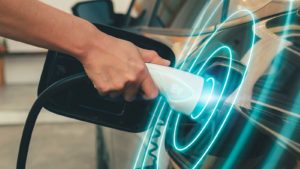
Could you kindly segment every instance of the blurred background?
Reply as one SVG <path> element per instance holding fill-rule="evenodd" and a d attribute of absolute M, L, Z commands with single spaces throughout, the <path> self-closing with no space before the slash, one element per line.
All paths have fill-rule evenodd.
<path fill-rule="evenodd" d="M 37 86 L 42 70 L 47 50 L 0 37 L 0 129 L 0 169 L 11 169 L 15 168 L 19 143 L 24 123 L 29 110 L 35 99 L 37 94 Z M 49 169 L 59 168 L 70 169 L 89 169 L 96 168 L 96 127 L 93 125 L 69 119 L 48 113 L 44 110 L 39 119 L 34 134 L 31 146 L 28 164 L 28 168 L 33 169 Z M 68 0 L 64 1 L 58 0 L 43 0 L 43 2 L 67 12 L 71 14 L 71 8 L 78 2 L 84 0 Z M 114 10 L 123 13 L 127 11 L 130 0 L 114 0 Z"/>
<path fill-rule="evenodd" d="M 212 0 L 208 1 L 190 0 L 112 0 L 114 6 L 112 11 L 110 0 L 98 0 L 82 3 L 86 0 L 43 0 L 43 2 L 72 14 L 71 8 L 77 3 L 77 14 L 72 10 L 74 14 L 94 23 L 99 23 L 126 29 L 133 32 L 138 33 L 164 43 L 172 49 L 176 56 L 176 61 L 179 65 L 188 57 L 182 70 L 188 70 L 202 49 L 205 48 L 202 58 L 195 63 L 195 70 L 203 65 L 208 56 L 220 45 L 228 45 L 232 50 L 234 62 L 233 69 L 238 75 L 242 74 L 253 47 L 255 53 L 237 103 L 231 100 L 241 81 L 234 79 L 228 81 L 235 87 L 230 95 L 220 107 L 212 124 L 202 138 L 197 140 L 193 148 L 185 152 L 175 150 L 171 139 L 173 131 L 171 127 L 162 126 L 156 130 L 161 131 L 166 128 L 166 139 L 161 137 L 155 142 L 162 141 L 159 164 L 161 169 L 191 168 L 194 162 L 205 149 L 208 140 L 216 133 L 216 129 L 226 114 L 229 104 L 234 104 L 230 121 L 224 128 L 224 132 L 219 137 L 218 143 L 207 155 L 201 167 L 205 169 L 220 168 L 226 163 L 227 169 L 236 168 L 244 169 L 251 168 L 300 169 L 300 92 L 299 88 L 300 84 L 300 0 L 293 0 L 294 4 L 291 10 L 288 0 Z M 33 136 L 29 152 L 28 169 L 51 169 L 55 168 L 72 169 L 121 169 L 132 168 L 140 144 L 145 133 L 133 134 L 90 124 L 74 120 L 53 114 L 43 110 L 38 120 Z M 0 169 L 14 169 L 16 163 L 18 148 L 25 120 L 31 107 L 37 96 L 37 87 L 46 56 L 47 50 L 0 37 Z M 224 86 L 224 70 L 229 68 L 224 52 L 219 52 L 202 75 L 214 76 Z M 206 123 L 205 118 L 199 121 L 192 121 L 188 116 L 182 121 L 180 138 L 187 141 Z M 251 38 L 253 34 L 251 18 L 243 13 L 234 16 L 218 29 L 228 16 L 244 8 L 251 10 L 256 17 L 255 33 L 256 39 L 252 47 Z M 147 168 L 153 168 L 155 158 L 146 160 Z M 289 24 L 285 24 L 288 17 L 292 18 Z M 156 131 L 155 127 L 147 131 Z M 140 146 L 145 148 L 148 144 Z M 153 150 L 150 145 L 149 152 Z"/>

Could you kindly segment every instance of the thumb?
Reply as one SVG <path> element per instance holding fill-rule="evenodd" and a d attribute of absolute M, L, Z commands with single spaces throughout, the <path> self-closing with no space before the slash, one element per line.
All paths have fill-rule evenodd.
<path fill-rule="evenodd" d="M 165 59 L 161 58 L 156 51 L 152 50 L 148 50 L 140 48 L 139 49 L 139 50 L 142 56 L 143 61 L 147 63 L 152 63 L 161 65 L 165 66 L 169 66 L 170 65 L 170 61 Z"/>

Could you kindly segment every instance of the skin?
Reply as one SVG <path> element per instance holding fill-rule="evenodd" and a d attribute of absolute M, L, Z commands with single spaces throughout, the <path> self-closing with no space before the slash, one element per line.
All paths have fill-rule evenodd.
<path fill-rule="evenodd" d="M 153 81 L 144 63 L 149 62 L 168 66 L 170 62 L 159 57 L 156 52 L 139 48 L 130 42 L 113 37 L 101 32 L 90 23 L 82 19 L 66 13 L 36 0 L 0 0 L 0 35 L 12 39 L 45 48 L 55 50 L 69 54 L 73 56 L 80 61 L 83 65 L 87 74 L 92 81 L 95 87 L 101 95 L 105 95 L 109 94 L 112 98 L 122 94 L 127 101 L 131 101 L 135 99 L 136 94 L 141 91 L 145 99 L 152 99 L 157 96 L 158 90 Z"/>

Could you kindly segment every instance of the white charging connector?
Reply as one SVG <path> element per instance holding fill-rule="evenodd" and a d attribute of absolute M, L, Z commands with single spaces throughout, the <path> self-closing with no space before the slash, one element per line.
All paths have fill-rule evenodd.
<path fill-rule="evenodd" d="M 201 96 L 203 91 L 204 81 L 202 77 L 194 75 L 188 72 L 182 71 L 174 68 L 163 66 L 147 63 L 147 67 L 149 71 L 154 82 L 158 88 L 161 94 L 165 96 L 171 108 L 177 111 L 185 114 L 190 116 L 193 111 L 197 105 Z"/>

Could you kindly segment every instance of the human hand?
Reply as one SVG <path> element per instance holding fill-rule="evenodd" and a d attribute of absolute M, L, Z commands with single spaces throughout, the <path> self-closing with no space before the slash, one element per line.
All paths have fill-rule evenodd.
<path fill-rule="evenodd" d="M 87 74 L 92 81 L 99 94 L 104 95 L 109 95 L 112 97 L 116 97 L 122 94 L 126 101 L 133 101 L 139 91 L 142 91 L 144 99 L 154 99 L 158 94 L 158 90 L 153 81 L 146 67 L 145 63 L 153 63 L 168 66 L 170 61 L 163 59 L 154 51 L 142 49 L 127 41 L 116 38 L 108 35 L 103 34 L 96 41 L 92 43 L 84 53 L 78 58 L 82 63 Z"/>

